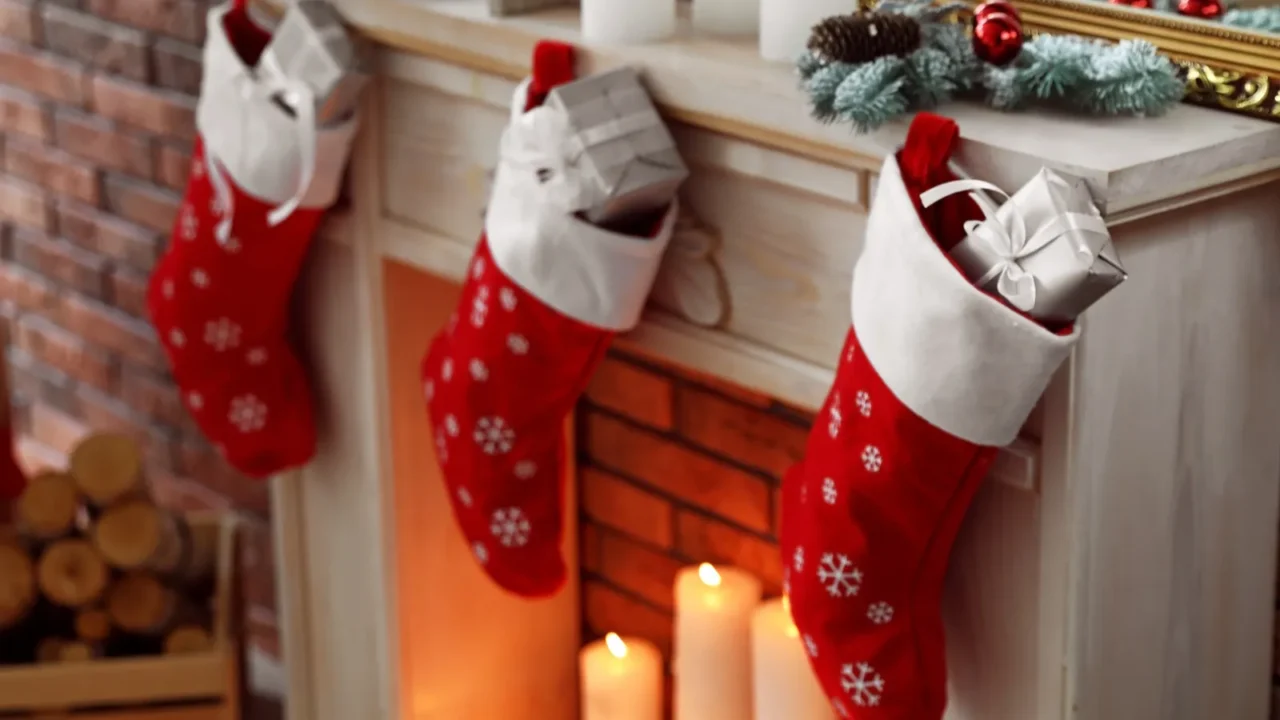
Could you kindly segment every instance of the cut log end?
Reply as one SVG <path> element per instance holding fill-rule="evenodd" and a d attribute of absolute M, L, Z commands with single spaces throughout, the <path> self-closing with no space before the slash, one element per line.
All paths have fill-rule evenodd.
<path fill-rule="evenodd" d="M 93 608 L 80 611 L 75 618 L 74 624 L 77 637 L 91 643 L 99 643 L 107 640 L 111 633 L 111 620 L 106 611 L 98 608 Z"/>
<path fill-rule="evenodd" d="M 130 437 L 120 434 L 109 433 L 91 435 L 79 443 L 73 450 L 70 457 L 70 471 L 81 491 L 95 506 L 103 507 L 142 490 L 142 457 L 137 445 Z"/>
<path fill-rule="evenodd" d="M 164 650 L 165 654 L 187 654 L 205 652 L 212 648 L 213 642 L 210 633 L 203 627 L 196 625 L 182 625 L 171 631 L 165 639 Z"/>
<path fill-rule="evenodd" d="M 37 568 L 37 580 L 40 589 L 49 600 L 64 607 L 79 608 L 94 602 L 101 596 L 107 584 L 109 575 L 108 568 L 93 545 L 83 539 L 64 539 L 49 545 L 41 556 Z"/>
<path fill-rule="evenodd" d="M 37 599 L 37 589 L 34 564 L 26 551 L 18 545 L 9 543 L 0 543 L 0 629 L 7 628 L 21 621 L 30 611 Z"/>
<path fill-rule="evenodd" d="M 62 638 L 56 637 L 46 637 L 39 642 L 36 649 L 36 661 L 39 663 L 53 663 L 60 662 L 62 648 L 66 641 Z"/>
<path fill-rule="evenodd" d="M 177 531 L 175 519 L 146 499 L 133 499 L 111 506 L 102 513 L 95 525 L 93 533 L 94 543 L 108 563 L 115 567 L 128 570 L 145 568 L 167 571 L 172 567 L 157 567 L 157 563 L 171 566 L 180 561 L 183 551 L 181 533 Z"/>
<path fill-rule="evenodd" d="M 106 608 L 113 624 L 124 631 L 142 634 L 153 634 L 162 633 L 172 620 L 177 610 L 178 598 L 174 592 L 153 575 L 146 573 L 132 573 L 122 577 L 113 584 L 107 593 Z"/>
<path fill-rule="evenodd" d="M 33 477 L 15 505 L 14 520 L 19 532 L 23 535 L 37 541 L 55 540 L 71 533 L 76 527 L 80 512 L 79 493 L 74 479 L 65 473 L 45 471 Z"/>
<path fill-rule="evenodd" d="M 97 645 L 85 642 L 77 641 L 62 642 L 58 650 L 58 662 L 83 662 L 91 660 L 101 656 L 101 650 Z"/>

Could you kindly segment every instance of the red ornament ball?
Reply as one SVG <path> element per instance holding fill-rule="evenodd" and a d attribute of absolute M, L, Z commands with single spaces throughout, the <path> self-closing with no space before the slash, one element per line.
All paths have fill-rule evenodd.
<path fill-rule="evenodd" d="M 1179 13 L 1183 15 L 1203 19 L 1217 19 L 1224 13 L 1224 6 L 1222 0 L 1179 0 L 1177 7 Z"/>
<path fill-rule="evenodd" d="M 1107 0 L 1111 4 L 1129 7 L 1142 10 L 1151 9 L 1153 5 L 1151 0 Z"/>
<path fill-rule="evenodd" d="M 989 0 L 977 6 L 974 10 L 974 16 L 975 20 L 989 14 L 1004 14 L 1012 17 L 1020 22 L 1020 14 L 1009 0 Z"/>
<path fill-rule="evenodd" d="M 983 61 L 998 66 L 1003 66 L 1013 61 L 1021 51 L 1024 40 L 1022 26 L 1016 17 L 1006 14 L 993 12 L 982 16 L 975 16 L 972 41 L 975 54 Z"/>

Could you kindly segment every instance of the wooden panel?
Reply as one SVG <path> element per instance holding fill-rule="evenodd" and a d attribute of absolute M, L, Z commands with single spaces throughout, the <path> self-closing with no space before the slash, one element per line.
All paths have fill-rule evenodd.
<path fill-rule="evenodd" d="M 1273 607 L 1280 480 L 1280 371 L 1280 247 L 1274 230 L 1280 223 L 1275 184 L 1205 205 L 1126 225 L 1115 236 L 1131 279 L 1091 311 L 1077 355 L 1072 488 L 1078 552 L 1074 559 L 1074 718 L 1144 720 L 1264 719 L 1270 698 Z"/>
<path fill-rule="evenodd" d="M 546 600 L 531 602 L 500 590 L 482 571 L 454 520 L 439 472 L 421 390 L 418 367 L 431 335 L 445 325 L 457 299 L 459 286 L 394 262 L 386 262 L 384 273 L 388 370 L 395 483 L 395 516 L 402 687 L 404 691 L 404 718 L 426 720 L 577 720 L 577 654 L 580 643 L 580 619 L 577 596 L 577 511 L 572 468 L 566 468 L 567 479 L 564 552 L 570 581 L 558 595 Z"/>

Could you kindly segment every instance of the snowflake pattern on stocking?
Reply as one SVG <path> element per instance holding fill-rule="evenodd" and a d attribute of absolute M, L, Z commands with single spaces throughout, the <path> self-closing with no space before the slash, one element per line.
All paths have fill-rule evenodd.
<path fill-rule="evenodd" d="M 513 469 L 513 473 L 518 479 L 525 480 L 531 479 L 536 474 L 537 468 L 536 462 L 529 460 L 517 462 Z"/>
<path fill-rule="evenodd" d="M 829 505 L 835 505 L 838 500 L 838 491 L 835 482 L 833 478 L 828 477 L 823 480 L 822 489 L 823 501 Z"/>
<path fill-rule="evenodd" d="M 448 382 L 452 379 L 453 371 L 453 362 L 451 358 L 447 358 L 442 362 L 441 369 L 441 379 L 446 382 Z"/>
<path fill-rule="evenodd" d="M 268 357 L 268 353 L 266 349 L 261 347 L 256 347 L 251 349 L 247 352 L 245 357 L 246 363 L 252 366 L 263 366 L 267 361 Z"/>
<path fill-rule="evenodd" d="M 479 359 L 472 359 L 469 365 L 469 371 L 472 378 L 478 382 L 483 382 L 487 380 L 489 376 L 489 372 L 487 366 Z"/>
<path fill-rule="evenodd" d="M 268 409 L 266 405 L 253 394 L 245 394 L 232 399 L 228 415 L 228 421 L 242 433 L 250 433 L 262 430 L 266 423 Z"/>
<path fill-rule="evenodd" d="M 872 405 L 869 393 L 861 390 L 856 393 L 855 402 L 862 417 L 871 417 Z"/>
<path fill-rule="evenodd" d="M 438 458 L 441 464 L 446 464 L 448 460 L 449 456 L 447 444 L 447 439 L 443 428 L 436 429 L 435 438 Z"/>
<path fill-rule="evenodd" d="M 199 222 L 193 209 L 188 205 L 184 205 L 181 214 L 179 229 L 181 238 L 186 241 L 191 241 L 195 239 L 198 233 L 199 227 Z"/>
<path fill-rule="evenodd" d="M 833 706 L 840 718 L 848 719 L 850 717 L 849 712 L 841 699 L 837 698 L 832 698 L 831 701 Z"/>
<path fill-rule="evenodd" d="M 473 553 L 481 565 L 487 564 L 489 557 L 488 551 L 485 545 L 479 542 L 474 542 L 472 548 Z"/>
<path fill-rule="evenodd" d="M 810 657 L 817 658 L 819 655 L 819 649 L 817 643 L 810 635 L 807 634 L 803 636 L 803 642 L 807 652 Z"/>
<path fill-rule="evenodd" d="M 841 685 L 855 705 L 862 707 L 878 706 L 885 687 L 883 679 L 869 663 L 844 664 L 841 671 Z"/>
<path fill-rule="evenodd" d="M 472 304 L 470 316 L 470 321 L 473 326 L 477 328 L 483 327 L 488 313 L 488 302 L 489 290 L 488 286 L 481 285 L 476 291 Z"/>
<path fill-rule="evenodd" d="M 873 473 L 879 472 L 883 463 L 883 459 L 879 449 L 872 445 L 868 445 L 863 451 L 861 458 L 864 466 L 867 471 Z"/>
<path fill-rule="evenodd" d="M 861 571 L 854 566 L 847 555 L 838 553 L 823 553 L 816 575 L 830 596 L 838 598 L 843 597 L 852 597 L 858 594 L 863 577 Z"/>
<path fill-rule="evenodd" d="M 513 354 L 522 356 L 528 353 L 529 349 L 529 342 L 521 335 L 512 333 L 507 336 L 507 347 Z"/>
<path fill-rule="evenodd" d="M 222 317 L 206 323 L 204 337 L 205 342 L 219 352 L 223 352 L 235 348 L 239 345 L 241 336 L 241 327 L 228 318 Z"/>
<path fill-rule="evenodd" d="M 515 438 L 514 430 L 500 417 L 482 417 L 477 421 L 473 436 L 476 442 L 486 455 L 504 455 L 512 449 Z"/>
<path fill-rule="evenodd" d="M 168 334 L 168 338 L 171 345 L 180 348 L 184 346 L 186 341 L 185 335 L 179 328 L 172 328 Z"/>
<path fill-rule="evenodd" d="M 840 399 L 838 393 L 834 395 L 831 407 L 829 411 L 828 434 L 833 439 L 837 438 L 841 430 L 842 418 L 842 413 L 840 407 Z"/>
<path fill-rule="evenodd" d="M 797 547 L 793 555 L 793 566 L 796 572 L 802 572 L 805 564 L 805 556 L 803 547 Z"/>
<path fill-rule="evenodd" d="M 169 279 L 165 279 L 161 286 L 163 297 L 167 299 L 173 299 L 175 292 L 175 284 L 173 280 Z"/>
<path fill-rule="evenodd" d="M 456 494 L 461 504 L 465 507 L 470 508 L 473 504 L 473 498 L 468 489 L 464 487 L 459 487 Z"/>
<path fill-rule="evenodd" d="M 187 394 L 187 401 L 190 408 L 196 411 L 203 409 L 204 403 L 203 396 L 198 392 L 191 392 Z"/>
<path fill-rule="evenodd" d="M 886 602 L 877 602 L 872 604 L 868 607 L 867 616 L 872 623 L 879 625 L 883 625 L 889 623 L 892 619 L 894 612 L 893 606 Z"/>
<path fill-rule="evenodd" d="M 210 283 L 210 278 L 207 272 L 200 268 L 195 268 L 191 273 L 191 281 L 194 286 L 201 289 L 209 288 Z"/>
<path fill-rule="evenodd" d="M 521 547 L 527 544 L 531 530 L 531 524 L 520 508 L 497 509 L 493 514 L 490 529 L 495 538 L 505 547 Z"/>
<path fill-rule="evenodd" d="M 499 298 L 501 306 L 507 311 L 512 311 L 516 308 L 517 302 L 517 297 L 513 289 L 503 287 L 500 292 Z"/>

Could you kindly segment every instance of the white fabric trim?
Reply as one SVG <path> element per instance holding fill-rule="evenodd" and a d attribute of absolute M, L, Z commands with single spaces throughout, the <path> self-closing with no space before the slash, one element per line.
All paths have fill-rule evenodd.
<path fill-rule="evenodd" d="M 971 285 L 942 254 L 922 224 L 905 187 L 895 157 L 885 162 L 867 226 L 865 246 L 854 270 L 852 297 L 853 326 L 867 359 L 895 396 L 918 416 L 950 434 L 979 445 L 1002 446 L 1014 440 L 1057 368 L 1070 352 L 1079 335 L 1076 328 L 1068 336 L 1058 336 L 1014 312 Z"/>
<path fill-rule="evenodd" d="M 555 310 L 582 322 L 608 330 L 625 331 L 637 325 L 661 263 L 663 253 L 671 238 L 678 209 L 675 201 L 665 214 L 658 235 L 651 238 L 632 237 L 597 227 L 571 213 L 548 187 L 541 185 L 533 169 L 503 158 L 499 160 L 484 226 L 493 259 L 506 276 Z M 512 102 L 513 123 L 523 109 L 528 83 L 518 86 Z"/>
<path fill-rule="evenodd" d="M 267 203 L 286 203 L 297 194 L 299 184 L 306 171 L 307 154 L 300 143 L 304 142 L 293 119 L 264 93 L 251 68 L 245 66 L 226 36 L 222 18 L 232 9 L 227 3 L 210 9 L 207 15 L 208 32 L 203 54 L 204 60 L 202 83 L 196 121 L 208 155 L 219 163 L 239 189 Z M 299 202 L 300 207 L 325 208 L 332 204 L 339 192 L 344 168 L 354 140 L 359 120 L 354 116 L 343 123 L 319 128 L 315 136 L 314 172 Z"/>

